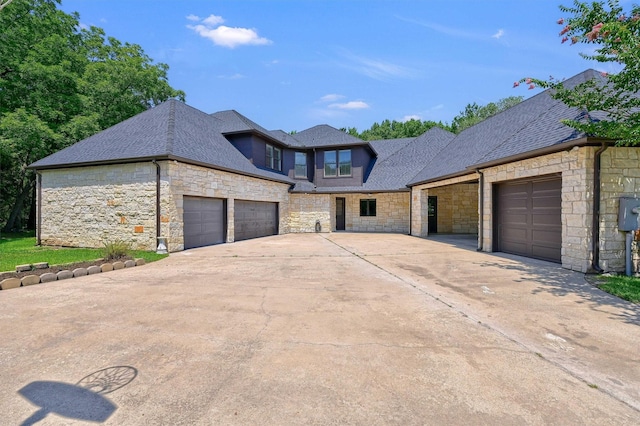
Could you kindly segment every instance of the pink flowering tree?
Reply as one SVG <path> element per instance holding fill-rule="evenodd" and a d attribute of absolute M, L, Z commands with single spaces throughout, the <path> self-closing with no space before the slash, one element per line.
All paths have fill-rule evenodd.
<path fill-rule="evenodd" d="M 640 6 L 634 5 L 627 11 L 623 10 L 618 0 L 583 2 L 575 0 L 572 7 L 559 6 L 567 16 L 556 21 L 562 27 L 559 32 L 560 42 L 568 45 L 583 44 L 593 46 L 592 53 L 580 53 L 586 60 L 594 60 L 603 64 L 612 63 L 621 70 L 614 73 L 601 72 L 601 78 L 594 79 L 569 88 L 564 86 L 562 82 L 554 79 L 544 80 L 526 78 L 514 83 L 514 88 L 525 83 L 530 90 L 536 87 L 551 88 L 554 98 L 559 99 L 569 106 L 580 108 L 590 112 L 601 111 L 607 113 L 607 120 L 585 122 L 566 120 L 565 124 L 596 137 L 617 140 L 619 145 L 640 145 Z"/>

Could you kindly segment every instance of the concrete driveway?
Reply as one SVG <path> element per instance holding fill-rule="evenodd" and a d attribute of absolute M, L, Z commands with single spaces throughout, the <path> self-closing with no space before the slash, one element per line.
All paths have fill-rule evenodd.
<path fill-rule="evenodd" d="M 367 424 L 637 424 L 640 417 L 640 309 L 588 286 L 582 275 L 562 270 L 556 265 L 511 256 L 476 253 L 472 243 L 462 237 L 427 240 L 400 235 L 335 233 L 285 235 L 186 251 L 150 265 L 68 280 L 0 292 L 0 416 L 2 424 L 96 424 Z"/>

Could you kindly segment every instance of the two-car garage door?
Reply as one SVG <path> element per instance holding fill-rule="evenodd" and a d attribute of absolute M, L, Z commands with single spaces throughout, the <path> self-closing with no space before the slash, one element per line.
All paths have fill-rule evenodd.
<path fill-rule="evenodd" d="M 562 228 L 561 219 L 561 176 L 551 176 L 529 180 L 508 182 L 497 185 L 494 193 L 495 207 L 494 240 L 496 244 L 495 250 L 561 263 Z"/>
<path fill-rule="evenodd" d="M 225 199 L 199 197 L 183 196 L 184 249 L 223 243 L 226 241 L 227 229 L 227 203 Z M 234 217 L 234 232 L 236 241 L 272 235 L 276 235 L 278 231 L 278 203 L 235 200 Z"/>

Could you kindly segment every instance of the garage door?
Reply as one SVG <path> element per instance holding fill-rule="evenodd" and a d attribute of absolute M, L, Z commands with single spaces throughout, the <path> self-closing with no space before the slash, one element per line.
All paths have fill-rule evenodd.
<path fill-rule="evenodd" d="M 274 235 L 278 234 L 278 204 L 270 202 L 261 202 L 253 201 L 235 200 L 234 215 L 235 241 L 240 241 L 260 237 Z"/>
<path fill-rule="evenodd" d="M 497 243 L 496 251 L 511 253 L 556 262 L 561 262 L 562 229 L 561 222 L 561 179 L 558 175 L 548 178 L 503 183 L 497 186 L 495 196 L 496 204 L 495 219 L 495 228 L 497 232 L 494 239 Z"/>
<path fill-rule="evenodd" d="M 184 244 L 186 249 L 222 243 L 226 242 L 226 201 L 222 199 L 195 197 L 190 197 L 184 196 L 183 201 Z"/>

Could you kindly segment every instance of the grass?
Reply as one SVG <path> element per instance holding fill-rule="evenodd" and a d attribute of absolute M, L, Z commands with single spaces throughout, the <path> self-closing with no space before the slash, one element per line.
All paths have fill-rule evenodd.
<path fill-rule="evenodd" d="M 47 262 L 51 265 L 60 265 L 78 262 L 91 261 L 105 257 L 105 249 L 77 248 L 65 248 L 42 246 L 36 246 L 36 240 L 33 233 L 18 233 L 16 234 L 2 234 L 0 237 L 0 272 L 14 272 L 16 265 L 31 264 L 41 262 Z M 166 257 L 168 255 L 162 255 L 147 251 L 131 250 L 128 255 L 135 258 L 144 258 L 146 262 L 152 262 Z"/>
<path fill-rule="evenodd" d="M 606 281 L 597 285 L 600 289 L 628 301 L 635 303 L 640 303 L 640 278 L 625 276 L 612 276 L 606 278 Z"/>

